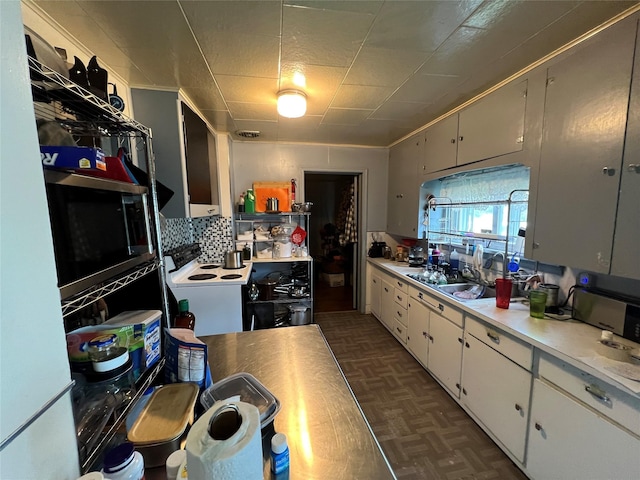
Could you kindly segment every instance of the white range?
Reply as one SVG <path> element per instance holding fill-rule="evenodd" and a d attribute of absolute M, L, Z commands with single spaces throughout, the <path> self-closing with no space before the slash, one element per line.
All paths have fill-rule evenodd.
<path fill-rule="evenodd" d="M 165 257 L 165 265 L 167 276 L 167 284 L 177 301 L 186 298 L 189 302 L 189 309 L 196 316 L 195 333 L 196 337 L 242 331 L 243 327 L 242 304 L 242 285 L 247 285 L 251 272 L 251 262 L 240 268 L 228 269 L 219 264 L 199 263 L 196 258 L 200 255 L 200 248 L 195 244 L 172 250 L 169 255 Z"/>

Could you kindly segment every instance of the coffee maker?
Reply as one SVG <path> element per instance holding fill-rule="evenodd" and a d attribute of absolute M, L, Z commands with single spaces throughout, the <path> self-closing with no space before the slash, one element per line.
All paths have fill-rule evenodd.
<path fill-rule="evenodd" d="M 380 258 L 384 256 L 384 250 L 386 246 L 386 242 L 380 242 L 374 241 L 369 249 L 368 254 L 369 257 L 374 258 Z"/>
<path fill-rule="evenodd" d="M 408 263 L 410 267 L 422 267 L 425 262 L 425 255 L 423 247 L 419 246 L 414 246 L 410 248 L 408 258 Z"/>

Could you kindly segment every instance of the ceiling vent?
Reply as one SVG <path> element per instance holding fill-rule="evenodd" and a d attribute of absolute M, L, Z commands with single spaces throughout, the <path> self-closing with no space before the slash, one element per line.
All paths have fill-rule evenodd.
<path fill-rule="evenodd" d="M 246 138 L 257 138 L 261 135 L 259 131 L 245 130 L 239 130 L 235 132 L 238 136 Z"/>

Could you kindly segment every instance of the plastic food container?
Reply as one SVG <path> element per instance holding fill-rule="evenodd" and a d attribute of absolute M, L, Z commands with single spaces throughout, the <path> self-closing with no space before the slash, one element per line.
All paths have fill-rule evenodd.
<path fill-rule="evenodd" d="M 216 382 L 202 393 L 200 401 L 205 410 L 211 408 L 217 401 L 239 396 L 240 401 L 252 404 L 256 406 L 260 412 L 261 428 L 263 429 L 273 421 L 280 409 L 280 403 L 266 387 L 262 384 L 252 375 L 243 371 L 242 373 L 235 374 Z"/>
<path fill-rule="evenodd" d="M 147 467 L 164 466 L 166 461 L 170 454 L 179 449 L 186 438 L 188 428 L 194 421 L 194 408 L 199 390 L 198 384 L 190 383 L 177 383 L 162 386 L 156 389 L 143 409 L 127 435 L 128 439 L 143 456 Z"/>

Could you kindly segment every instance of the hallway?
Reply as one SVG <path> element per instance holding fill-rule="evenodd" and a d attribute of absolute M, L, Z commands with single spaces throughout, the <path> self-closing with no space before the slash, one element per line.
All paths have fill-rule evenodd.
<path fill-rule="evenodd" d="M 526 479 L 526 477 L 467 414 L 374 317 L 353 312 L 315 314 L 315 320 L 320 326 L 373 431 L 398 478 L 415 480 L 422 479 Z"/>

